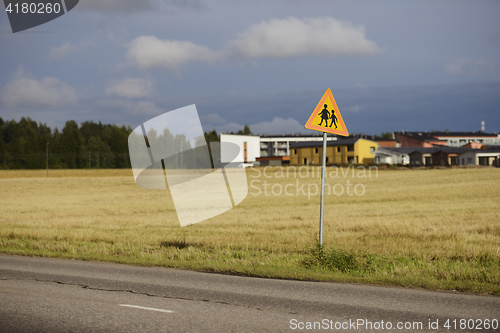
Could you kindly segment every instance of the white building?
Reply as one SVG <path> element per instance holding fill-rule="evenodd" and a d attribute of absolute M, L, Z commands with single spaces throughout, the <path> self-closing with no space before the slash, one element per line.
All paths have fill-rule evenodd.
<path fill-rule="evenodd" d="M 461 147 L 471 143 L 476 143 L 490 146 L 493 145 L 500 145 L 500 134 L 496 133 L 472 132 L 451 132 L 447 131 L 445 132 L 394 132 L 395 138 L 401 143 L 401 147 L 431 147 L 435 145 L 440 145 L 454 147 Z"/>
<path fill-rule="evenodd" d="M 380 164 L 388 164 L 395 165 L 397 164 L 402 165 L 406 165 L 410 163 L 410 159 L 409 154 L 414 149 L 402 148 L 378 148 L 375 152 L 375 163 Z"/>
<path fill-rule="evenodd" d="M 460 165 L 481 165 L 486 166 L 491 165 L 499 167 L 500 165 L 500 149 L 490 150 L 479 150 L 473 149 L 475 150 L 469 150 L 459 155 L 459 161 Z"/>
<path fill-rule="evenodd" d="M 227 142 L 236 144 L 240 147 L 240 151 L 237 157 L 233 162 L 239 163 L 250 164 L 254 163 L 259 156 L 260 158 L 260 137 L 258 136 L 240 135 L 224 134 L 220 133 L 220 142 L 222 143 Z M 222 162 L 232 162 L 230 161 L 226 161 L 222 156 Z"/>
<path fill-rule="evenodd" d="M 319 135 L 294 135 L 260 136 L 260 157 L 275 157 L 290 156 L 290 142 L 322 141 L 323 141 L 323 134 Z M 327 136 L 327 141 L 332 141 L 337 140 L 337 137 L 331 136 Z"/>
<path fill-rule="evenodd" d="M 438 139 L 446 142 L 446 146 L 456 147 L 460 147 L 465 145 L 469 143 L 480 143 L 488 145 L 500 145 L 500 134 L 492 134 L 477 132 L 479 133 L 440 133 L 433 136 Z"/>

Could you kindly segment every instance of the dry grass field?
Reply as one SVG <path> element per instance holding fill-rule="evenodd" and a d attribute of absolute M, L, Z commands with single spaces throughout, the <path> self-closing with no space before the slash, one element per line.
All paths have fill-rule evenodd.
<path fill-rule="evenodd" d="M 131 170 L 51 170 L 49 179 L 45 177 L 45 171 L 0 171 L 0 253 L 107 261 L 141 265 L 152 265 L 268 277 L 381 284 L 438 290 L 452 290 L 500 295 L 500 169 L 484 168 L 417 170 L 373 170 L 363 173 L 361 169 L 328 169 L 325 215 L 324 249 L 317 246 L 319 215 L 319 193 L 320 174 L 317 167 L 303 168 L 265 168 L 248 169 L 249 195 L 242 203 L 232 210 L 204 222 L 180 228 L 169 191 L 147 190 L 135 186 Z"/>

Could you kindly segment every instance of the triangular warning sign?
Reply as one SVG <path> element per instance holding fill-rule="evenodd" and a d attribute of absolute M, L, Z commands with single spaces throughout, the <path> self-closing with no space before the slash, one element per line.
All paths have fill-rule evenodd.
<path fill-rule="evenodd" d="M 349 134 L 343 120 L 342 116 L 339 111 L 336 103 L 330 89 L 327 89 L 305 125 L 306 129 L 330 133 L 343 136 L 349 136 Z"/>

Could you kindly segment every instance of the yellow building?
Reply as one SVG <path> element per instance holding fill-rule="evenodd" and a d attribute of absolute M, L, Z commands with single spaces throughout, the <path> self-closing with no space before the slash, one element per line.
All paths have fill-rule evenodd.
<path fill-rule="evenodd" d="M 333 141 L 327 141 L 326 164 L 365 164 L 374 163 L 375 151 L 379 146 L 377 142 L 360 138 L 353 139 L 344 139 Z M 299 142 L 290 144 L 290 165 L 322 165 L 323 141 L 317 141 L 315 142 Z"/>

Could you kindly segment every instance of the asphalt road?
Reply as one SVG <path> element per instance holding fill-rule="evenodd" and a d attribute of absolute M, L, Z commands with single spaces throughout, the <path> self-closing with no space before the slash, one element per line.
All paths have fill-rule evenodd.
<path fill-rule="evenodd" d="M 472 295 L 359 285 L 278 280 L 222 275 L 161 268 L 148 268 L 114 264 L 0 255 L 0 332 L 285 332 L 308 331 L 316 325 L 317 331 L 379 332 L 383 331 L 406 332 L 442 331 L 447 332 L 500 332 L 500 327 L 485 329 L 484 319 L 500 321 L 500 297 Z M 465 319 L 470 328 L 460 329 L 461 319 Z M 450 328 L 443 327 L 448 319 Z"/>

